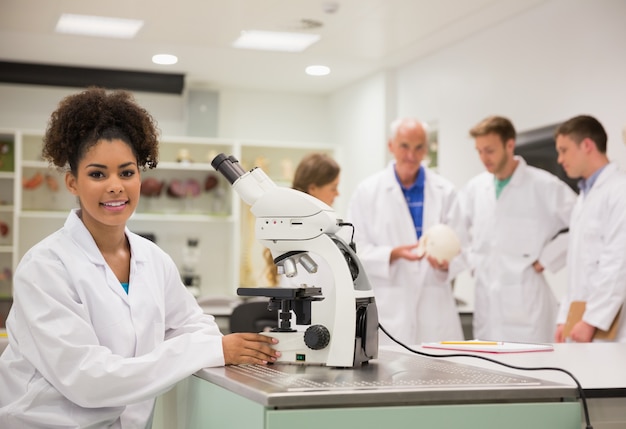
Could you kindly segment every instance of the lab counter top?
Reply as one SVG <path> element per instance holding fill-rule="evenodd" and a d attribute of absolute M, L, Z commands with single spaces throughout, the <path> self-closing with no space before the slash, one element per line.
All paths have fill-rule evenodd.
<path fill-rule="evenodd" d="M 405 429 L 414 428 L 416 420 L 433 429 L 446 429 L 452 427 L 500 429 L 501 416 L 507 415 L 507 427 L 519 429 L 534 427 L 580 429 L 583 416 L 589 416 L 594 429 L 613 429 L 626 427 L 626 344 L 612 343 L 596 343 L 588 344 L 569 343 L 554 345 L 554 351 L 511 353 L 467 353 L 463 356 L 441 358 L 416 355 L 398 346 L 380 346 L 379 358 L 362 367 L 347 369 L 279 364 L 264 366 L 234 366 L 206 369 L 195 374 L 191 381 L 193 395 L 203 407 L 188 408 L 194 422 L 210 421 L 215 414 L 224 419 L 213 427 L 223 427 L 236 414 L 244 417 L 256 415 L 240 427 L 266 429 L 285 429 L 298 424 L 299 428 L 338 427 L 336 419 L 341 419 L 342 424 L 368 429 L 377 429 L 392 421 L 395 428 Z M 568 371 L 579 381 L 585 394 L 588 413 L 584 413 L 576 384 L 568 374 L 549 368 L 559 368 Z M 461 353 L 414 346 L 415 350 L 437 356 Z M 529 370 L 515 369 L 479 358 L 483 357 Z M 275 424 L 282 419 L 289 420 L 288 424 Z"/>
<path fill-rule="evenodd" d="M 626 373 L 624 367 L 626 360 L 626 343 L 560 343 L 554 345 L 554 351 L 545 352 L 507 353 L 498 354 L 490 353 L 465 353 L 472 355 L 485 357 L 508 364 L 521 367 L 534 368 L 531 373 L 541 379 L 574 386 L 573 379 L 563 372 L 551 370 L 536 370 L 541 367 L 560 368 L 568 371 L 576 377 L 580 383 L 588 398 L 619 397 L 626 397 Z M 484 368 L 496 369 L 519 375 L 528 375 L 529 371 L 506 368 L 479 358 L 467 357 L 456 357 L 447 359 L 453 362 L 461 363 Z M 448 350 L 441 350 L 416 346 L 412 349 L 437 356 L 453 353 Z M 388 349 L 411 354 L 398 346 L 388 346 Z"/>
<path fill-rule="evenodd" d="M 527 374 L 513 374 L 508 370 L 472 366 L 467 364 L 440 359 L 411 355 L 400 351 L 383 349 L 379 351 L 379 357 L 365 365 L 353 368 L 336 368 L 284 364 L 262 365 L 245 365 L 202 369 L 196 376 L 264 406 L 276 409 L 289 408 L 372 406 L 405 404 L 409 405 L 522 401 L 559 401 L 563 398 L 575 399 L 578 395 L 574 385 L 531 377 Z"/>

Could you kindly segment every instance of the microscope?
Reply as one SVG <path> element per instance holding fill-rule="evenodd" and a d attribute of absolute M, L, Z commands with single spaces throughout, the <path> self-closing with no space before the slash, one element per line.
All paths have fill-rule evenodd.
<path fill-rule="evenodd" d="M 277 287 L 265 288 L 239 288 L 237 294 L 243 296 L 269 296 L 268 309 L 278 311 L 278 328 L 262 333 L 279 339 L 275 348 L 282 354 L 277 362 L 336 367 L 355 367 L 376 358 L 378 354 L 378 314 L 372 288 L 363 268 L 352 247 L 335 234 L 344 226 L 332 208 L 308 194 L 292 189 L 278 186 L 258 167 L 245 172 L 235 157 L 219 154 L 212 161 L 212 166 L 226 178 L 243 201 L 248 204 L 255 219 L 255 237 L 271 252 L 279 273 L 290 278 L 297 276 L 299 265 L 309 273 L 316 273 L 318 265 L 312 255 L 318 255 L 327 263 L 332 274 L 333 284 L 308 285 L 292 288 Z M 296 330 L 291 326 L 292 310 L 295 315 Z"/>

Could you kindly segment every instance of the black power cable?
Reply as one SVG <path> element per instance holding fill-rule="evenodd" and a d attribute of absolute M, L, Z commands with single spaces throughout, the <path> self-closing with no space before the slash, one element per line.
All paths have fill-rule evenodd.
<path fill-rule="evenodd" d="M 484 356 L 460 353 L 446 354 L 431 354 L 412 349 L 395 338 L 379 323 L 378 327 L 393 341 L 407 350 L 413 353 L 427 357 L 440 358 L 470 357 L 473 358 L 480 359 L 513 369 L 529 371 L 543 371 L 541 370 L 558 371 L 567 374 L 573 380 L 577 387 L 583 408 L 583 411 L 586 423 L 585 429 L 593 429 L 590 420 L 585 393 L 580 383 L 572 373 L 564 369 L 556 367 L 522 367 L 509 364 L 492 359 Z"/>

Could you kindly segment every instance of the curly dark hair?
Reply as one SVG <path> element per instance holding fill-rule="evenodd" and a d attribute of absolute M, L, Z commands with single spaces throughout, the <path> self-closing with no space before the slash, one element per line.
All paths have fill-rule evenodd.
<path fill-rule="evenodd" d="M 137 166 L 143 169 L 156 167 L 158 160 L 158 139 L 159 131 L 153 117 L 143 108 L 137 104 L 132 94 L 126 91 L 119 90 L 108 93 L 104 88 L 90 87 L 84 91 L 64 98 L 52 114 L 47 127 L 43 142 L 42 156 L 52 164 L 60 168 L 68 168 L 74 175 L 79 162 L 90 148 L 100 140 L 120 139 L 130 146 L 137 159 Z"/>

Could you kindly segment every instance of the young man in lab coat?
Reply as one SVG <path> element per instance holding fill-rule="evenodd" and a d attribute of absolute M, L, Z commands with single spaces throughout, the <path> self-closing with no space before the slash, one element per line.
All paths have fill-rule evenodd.
<path fill-rule="evenodd" d="M 444 222 L 455 198 L 455 189 L 451 183 L 421 164 L 428 150 L 427 134 L 424 125 L 415 119 L 407 118 L 394 121 L 391 126 L 391 136 L 387 146 L 395 159 L 386 169 L 366 179 L 358 186 L 351 199 L 347 217 L 354 224 L 358 254 L 374 290 L 381 324 L 389 334 L 406 344 L 412 345 L 430 341 L 464 339 L 451 285 L 445 275 L 432 268 L 426 258 L 421 259 L 415 251 L 421 234 L 433 225 Z M 382 335 L 380 339 L 381 343 L 390 343 L 389 337 Z"/>
<path fill-rule="evenodd" d="M 485 119 L 471 129 L 470 134 L 474 139 L 476 149 L 486 171 L 475 177 L 459 192 L 452 217 L 452 223 L 463 243 L 463 254 L 451 261 L 450 273 L 460 272 L 461 267 L 469 268 L 475 281 L 475 301 L 473 317 L 473 334 L 476 339 L 528 342 L 552 342 L 558 305 L 555 295 L 544 277 L 543 271 L 547 266 L 552 272 L 565 265 L 566 239 L 558 233 L 567 228 L 576 195 L 564 182 L 546 171 L 527 165 L 523 158 L 514 155 L 516 133 L 512 122 L 505 117 L 493 116 Z"/>
<path fill-rule="evenodd" d="M 592 342 L 597 329 L 607 331 L 622 308 L 622 315 L 617 321 L 618 327 L 615 342 L 626 342 L 625 316 L 622 307 L 626 299 L 626 174 L 618 169 L 617 165 L 609 161 L 606 154 L 607 135 L 602 125 L 592 116 L 577 116 L 560 125 L 555 134 L 559 161 L 569 178 L 580 178 L 579 186 L 581 190 L 573 212 L 570 224 L 568 263 L 568 287 L 559 312 L 555 337 L 556 342 L 566 341 L 563 329 L 572 301 L 586 302 L 584 316 L 571 329 L 569 339 L 576 342 Z"/>

